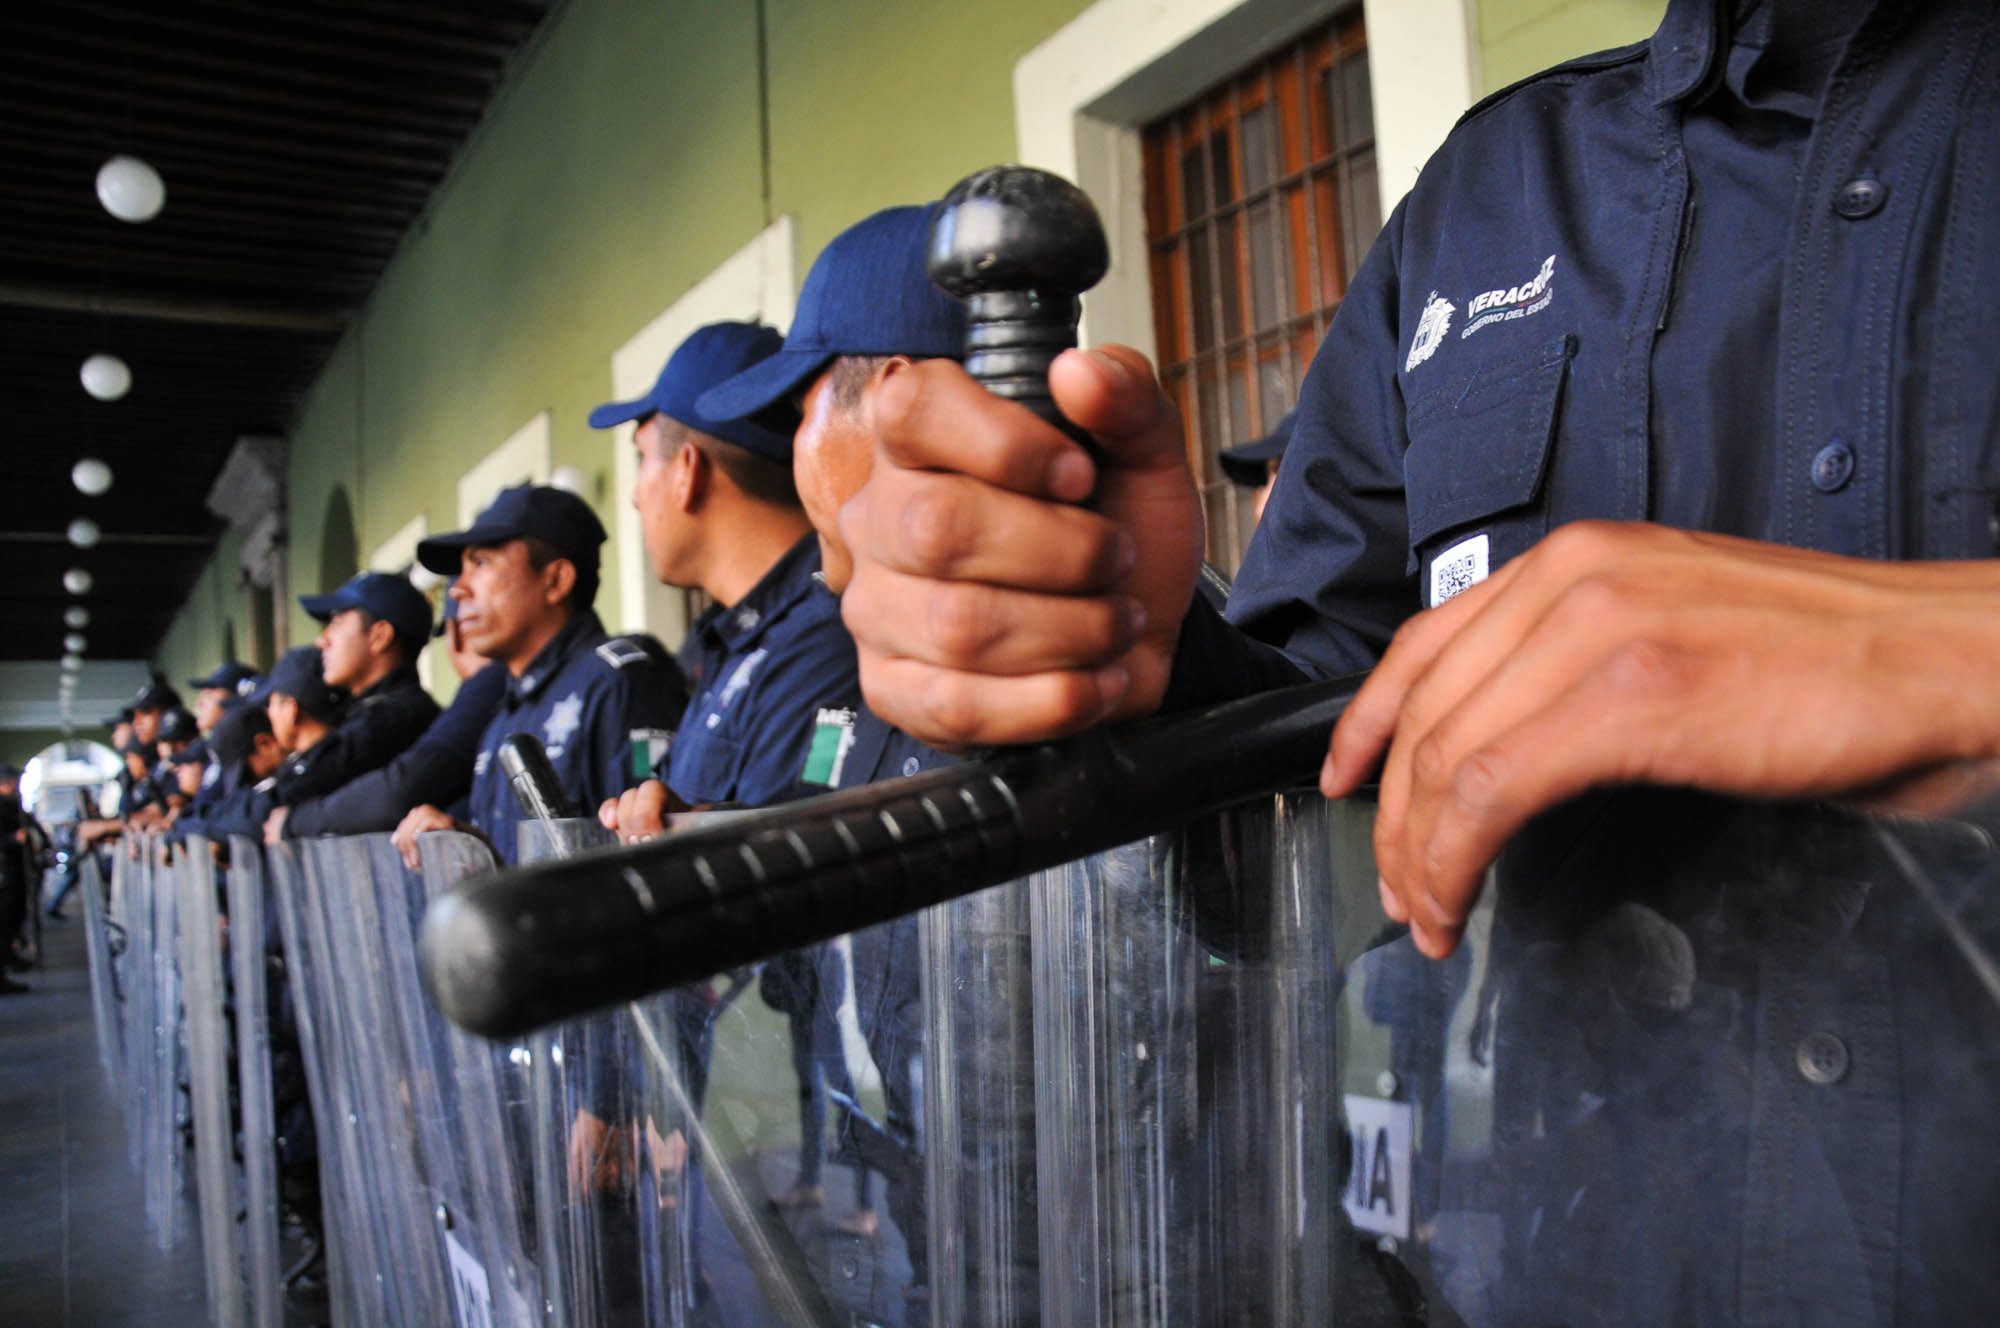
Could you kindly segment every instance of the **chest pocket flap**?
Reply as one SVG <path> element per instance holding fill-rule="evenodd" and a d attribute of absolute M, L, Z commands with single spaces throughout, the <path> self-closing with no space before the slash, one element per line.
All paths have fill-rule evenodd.
<path fill-rule="evenodd" d="M 1411 553 L 1408 571 L 1416 571 L 1423 544 L 1446 530 L 1534 504 L 1542 483 L 1559 412 L 1561 393 L 1575 342 L 1565 336 L 1489 364 L 1462 381 L 1450 383 L 1412 402 L 1406 416 L 1410 445 L 1403 460 Z"/>

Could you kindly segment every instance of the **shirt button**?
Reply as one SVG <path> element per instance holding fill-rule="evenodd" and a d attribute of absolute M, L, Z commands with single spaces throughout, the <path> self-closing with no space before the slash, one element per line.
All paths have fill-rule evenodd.
<path fill-rule="evenodd" d="M 711 713 L 706 717 L 705 724 L 706 728 L 710 730 L 716 729 L 719 725 L 720 721 L 720 717 L 719 713 Z"/>
<path fill-rule="evenodd" d="M 920 769 L 920 760 L 914 756 L 909 756 L 902 764 L 901 771 L 904 776 L 911 776 L 918 773 Z"/>
<path fill-rule="evenodd" d="M 1799 1072 L 1808 1082 L 1821 1086 L 1831 1086 L 1844 1078 L 1850 1066 L 1850 1053 L 1844 1042 L 1833 1033 L 1819 1032 L 1808 1035 L 1799 1043 L 1796 1053 L 1796 1062 Z"/>
<path fill-rule="evenodd" d="M 1816 488 L 1825 493 L 1837 492 L 1846 486 L 1854 473 L 1856 462 L 1852 448 L 1837 440 L 1822 448 L 1813 459 L 1810 470 L 1811 481 Z"/>
<path fill-rule="evenodd" d="M 1862 176 L 1848 182 L 1839 189 L 1834 200 L 1836 213 L 1850 220 L 1864 219 L 1877 213 L 1886 202 L 1887 186 L 1872 176 Z"/>

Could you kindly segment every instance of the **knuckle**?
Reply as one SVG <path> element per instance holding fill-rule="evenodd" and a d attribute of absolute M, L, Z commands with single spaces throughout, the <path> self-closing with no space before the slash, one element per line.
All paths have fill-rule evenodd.
<path fill-rule="evenodd" d="M 935 671 L 923 688 L 922 708 L 935 734 L 945 740 L 957 742 L 973 742 L 980 736 L 979 709 L 976 696 L 957 675 Z"/>
<path fill-rule="evenodd" d="M 958 561 L 965 544 L 966 506 L 948 486 L 936 482 L 914 487 L 902 506 L 900 519 L 902 542 L 905 552 L 915 566 L 928 570 L 948 570 Z"/>
<path fill-rule="evenodd" d="M 1656 698 L 1675 695 L 1686 688 L 1688 680 L 1683 661 L 1659 642 L 1644 637 L 1624 642 L 1615 648 L 1606 659 L 1601 672 L 1605 685 L 1617 696 Z"/>
<path fill-rule="evenodd" d="M 1452 773 L 1450 795 L 1454 804 L 1463 811 L 1475 815 L 1483 815 L 1500 807 L 1504 801 L 1510 763 L 1492 750 L 1471 753 Z"/>
<path fill-rule="evenodd" d="M 985 587 L 964 582 L 939 587 L 930 597 L 928 635 L 941 663 L 960 666 L 973 662 L 984 653 L 997 635 L 996 608 L 992 593 Z"/>

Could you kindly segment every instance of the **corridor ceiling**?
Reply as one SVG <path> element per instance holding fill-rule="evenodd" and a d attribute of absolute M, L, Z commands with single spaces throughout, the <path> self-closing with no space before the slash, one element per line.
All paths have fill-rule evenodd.
<path fill-rule="evenodd" d="M 0 505 L 0 659 L 52 659 L 62 653 L 65 569 L 82 566 L 93 574 L 86 659 L 150 656 L 211 554 L 224 525 L 203 500 L 239 436 L 284 436 L 298 403 L 442 180 L 552 0 L 335 0 L 291 5 L 248 0 L 13 0 L 0 14 L 0 396 L 7 408 Z M 113 219 L 95 197 L 98 168 L 118 153 L 141 157 L 164 177 L 165 210 L 141 225 Z M 120 401 L 98 402 L 81 388 L 80 364 L 101 351 L 128 363 L 133 385 Z M 116 477 L 108 494 L 90 499 L 72 485 L 71 468 L 84 456 L 108 461 Z M 82 515 L 104 531 L 95 549 L 73 549 L 64 530 Z"/>

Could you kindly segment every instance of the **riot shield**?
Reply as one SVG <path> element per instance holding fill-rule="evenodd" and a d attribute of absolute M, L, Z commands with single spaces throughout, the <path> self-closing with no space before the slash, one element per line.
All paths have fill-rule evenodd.
<path fill-rule="evenodd" d="M 123 944 L 123 931 L 115 933 L 110 918 L 109 892 L 95 853 L 85 853 L 79 868 L 79 887 L 83 896 L 87 962 L 99 1061 L 115 1099 L 126 1099 L 124 1074 L 123 1020 L 114 953 L 114 933 Z"/>
<path fill-rule="evenodd" d="M 272 1055 L 271 992 L 267 984 L 270 914 L 262 844 L 236 835 L 230 841 L 226 881 L 229 928 L 229 953 L 238 1089 L 238 1123 L 242 1186 L 242 1264 L 248 1322 L 258 1328 L 279 1328 L 284 1314 L 281 1283 L 280 1200 Z"/>
<path fill-rule="evenodd" d="M 1615 790 L 1563 809 L 1519 837 L 1490 874 L 1462 947 L 1447 961 L 1428 961 L 1379 912 L 1366 807 L 1286 797 L 1044 874 L 1035 901 L 1037 1099 L 1043 1176 L 1040 1251 L 1044 1319 L 1065 1324 L 1359 1323 L 1984 1322 L 2000 1302 L 2000 1275 L 1984 1245 L 2000 1203 L 2000 1156 L 1985 1137 L 2000 1091 L 2000 897 L 1992 815 L 1892 821 L 1821 807 L 1755 805 L 1663 790 Z"/>
<path fill-rule="evenodd" d="M 224 974 L 225 922 L 219 908 L 215 864 L 208 840 L 194 836 L 174 852 L 173 875 L 177 892 L 178 942 L 197 1210 L 211 1319 L 222 1328 L 241 1328 L 249 1322 L 237 1213 L 240 1200 L 230 1093 L 228 988 Z"/>
<path fill-rule="evenodd" d="M 486 843 L 465 833 L 439 832 L 420 837 L 421 885 L 409 893 L 398 969 L 407 979 L 398 1001 L 412 1044 L 427 1044 L 439 1082 L 439 1109 L 420 1118 L 429 1138 L 428 1154 L 455 1159 L 455 1174 L 434 1181 L 441 1192 L 436 1216 L 462 1324 L 531 1325 L 553 1312 L 543 1290 L 542 1261 L 535 1225 L 535 1191 L 530 1137 L 531 1053 L 527 1040 L 499 1045 L 466 1034 L 441 1017 L 417 986 L 411 944 L 426 899 L 495 864 Z"/>
<path fill-rule="evenodd" d="M 182 1128 L 188 1119 L 183 1053 L 182 994 L 178 954 L 180 885 L 186 858 L 164 861 L 164 842 L 151 834 L 138 840 L 141 907 L 149 916 L 150 927 L 138 977 L 147 994 L 141 1033 L 139 1164 L 148 1218 L 160 1251 L 169 1251 L 179 1238 L 185 1155 Z"/>
<path fill-rule="evenodd" d="M 537 1195 L 548 1295 L 557 1323 L 995 1323 L 1034 1323 L 1038 1304 L 1031 999 L 1026 886 L 1011 886 L 630 1005 L 612 1015 L 564 1023 L 531 1039 Z M 606 841 L 595 822 L 560 822 L 552 828 L 564 852 Z M 538 825 L 523 826 L 520 860 L 534 861 L 555 849 Z M 929 984 L 923 954 L 964 956 L 943 981 Z M 927 1154 L 926 1120 L 941 1120 L 941 1147 Z"/>
<path fill-rule="evenodd" d="M 329 1307 L 335 1323 L 393 1323 L 384 1272 L 389 1256 L 374 1223 L 363 1216 L 369 1199 L 355 1091 L 346 1069 L 348 1031 L 337 1015 L 338 1005 L 317 898 L 309 890 L 298 844 L 285 841 L 264 851 L 270 898 L 280 923 L 291 1018 L 309 1086 L 328 1274 Z"/>
<path fill-rule="evenodd" d="M 340 1213 L 344 1248 L 351 1232 L 355 1248 L 382 1251 L 386 1257 L 372 1267 L 396 1323 L 448 1323 L 455 1313 L 449 1271 L 436 1231 L 438 1199 L 428 1183 L 432 1166 L 443 1167 L 449 1159 L 426 1157 L 417 1119 L 437 1106 L 440 1080 L 422 1045 L 412 1045 L 398 1011 L 398 936 L 407 954 L 407 873 L 385 835 L 308 841 L 303 848 L 310 943 L 328 983 L 325 1007 L 348 1110 L 336 1124 L 362 1206 Z"/>

